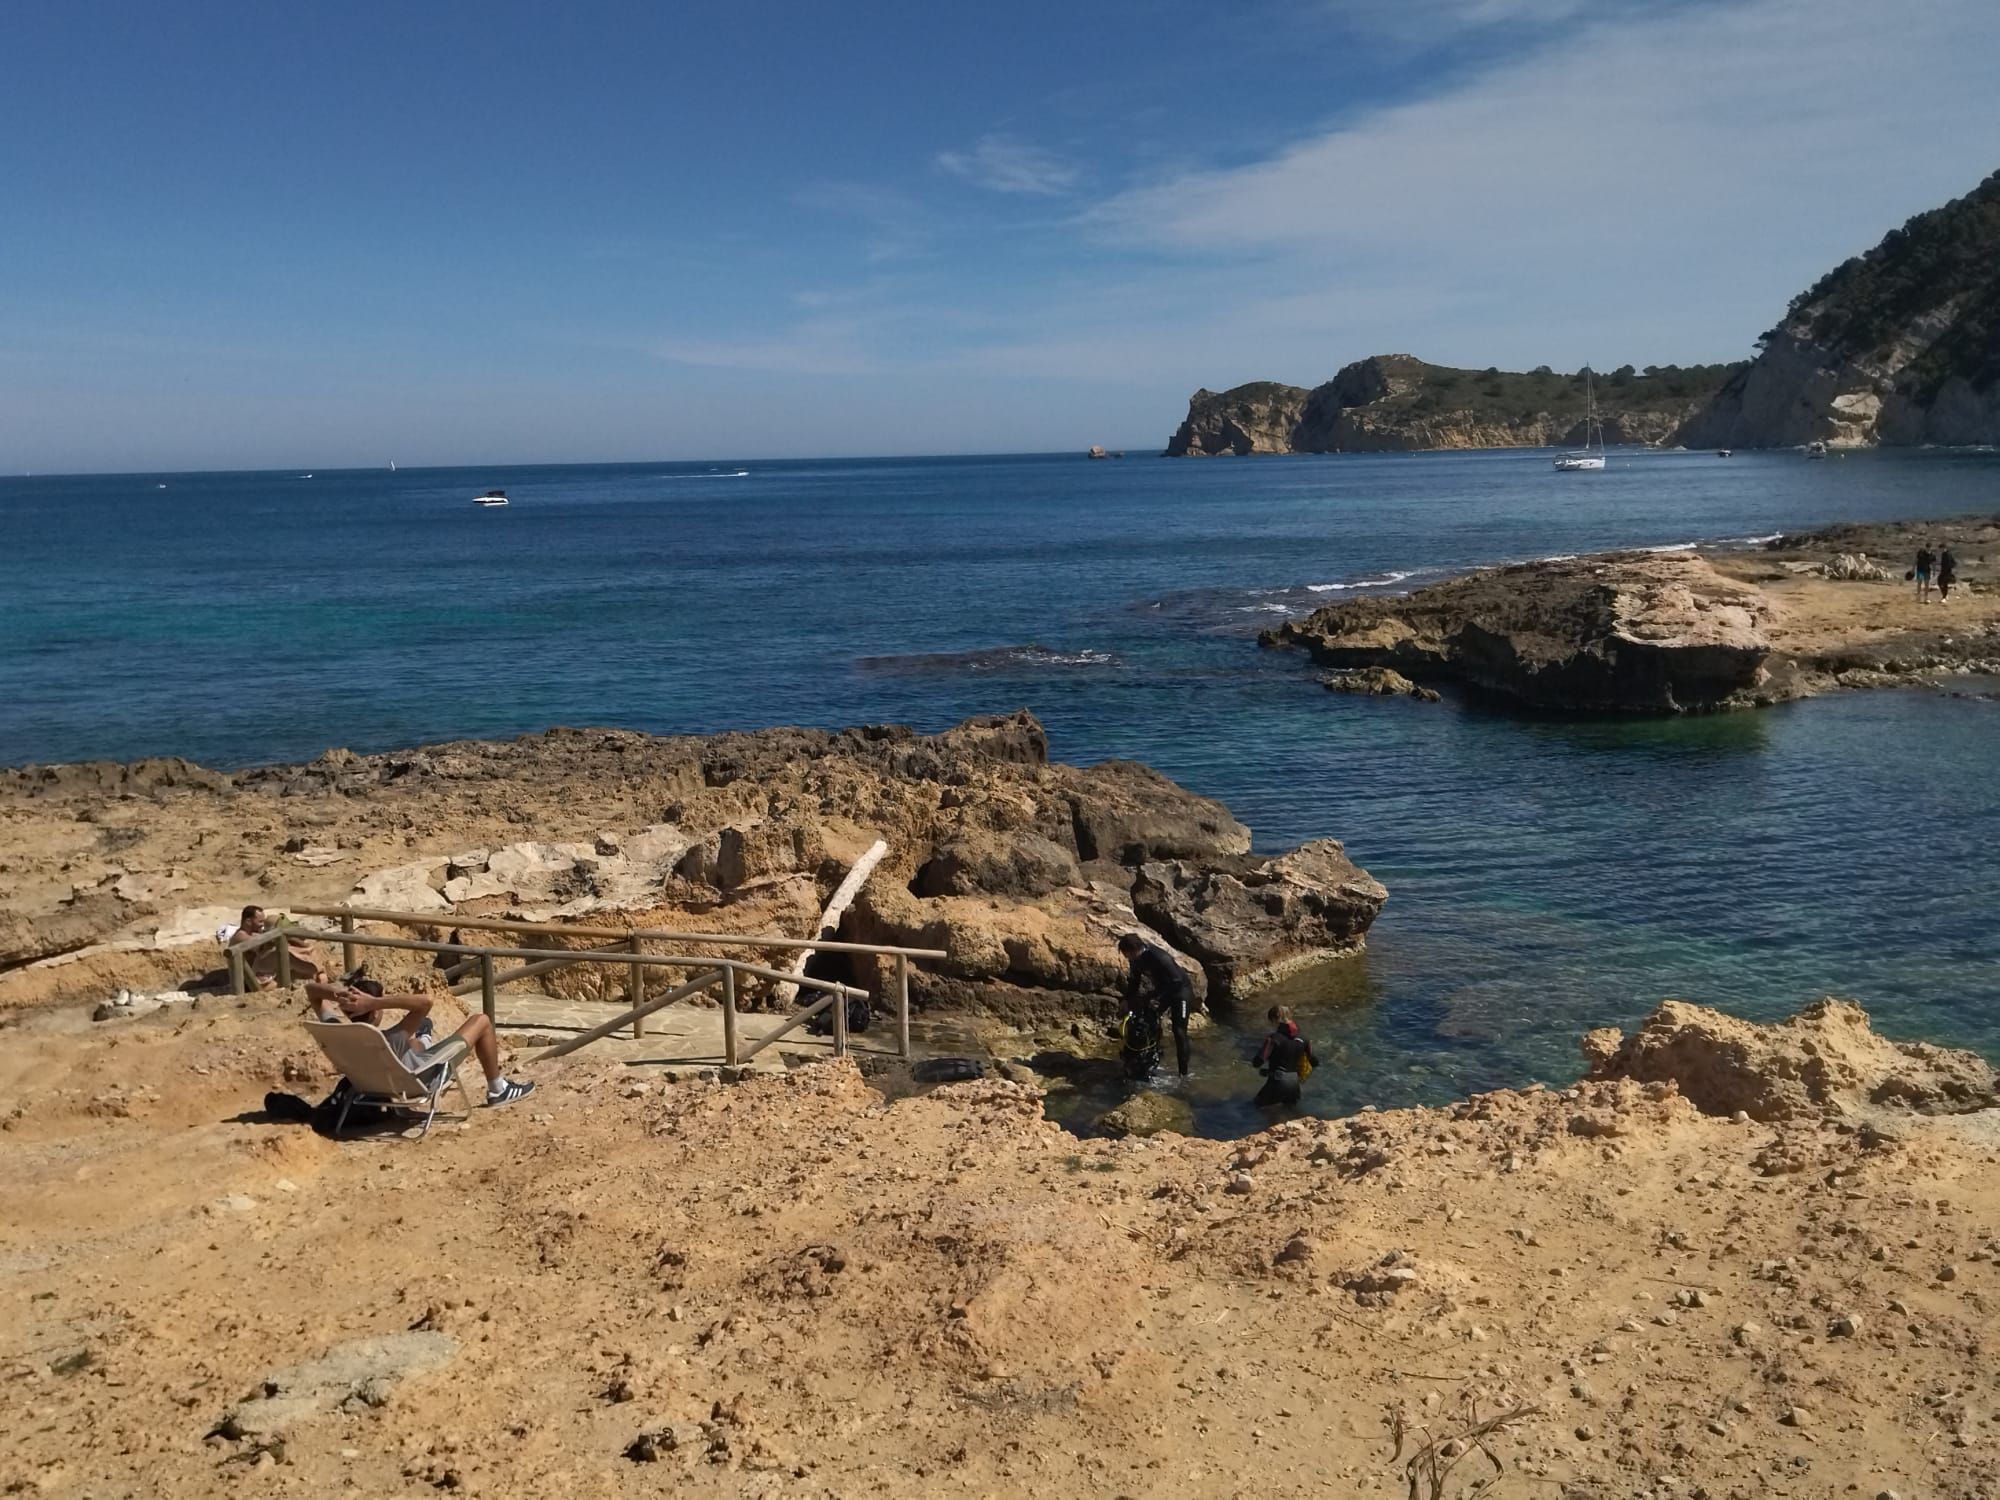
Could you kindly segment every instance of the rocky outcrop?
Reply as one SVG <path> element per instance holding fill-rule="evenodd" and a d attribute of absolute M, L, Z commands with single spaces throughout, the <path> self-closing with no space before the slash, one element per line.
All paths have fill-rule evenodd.
<path fill-rule="evenodd" d="M 1329 691 L 1352 696 L 1405 696 L 1428 702 L 1440 702 L 1440 695 L 1434 690 L 1416 684 L 1399 672 L 1384 666 L 1329 673 L 1322 679 L 1322 685 Z"/>
<path fill-rule="evenodd" d="M 1760 357 L 1733 377 L 1707 406 L 1680 428 L 1675 440 L 1691 447 L 1785 447 L 1822 441 L 1834 446 L 1972 445 L 2000 442 L 2000 172 L 1964 197 L 1909 221 L 1868 252 L 1844 263 L 1794 300 L 1783 321 L 1763 336 Z"/>
<path fill-rule="evenodd" d="M 1254 382 L 1219 393 L 1201 389 L 1191 397 L 1187 417 L 1168 443 L 1165 456 L 1242 456 L 1255 453 L 1280 453 L 1289 451 L 1308 394 L 1304 389 L 1273 382 Z"/>
<path fill-rule="evenodd" d="M 426 915 L 443 934 L 456 914 L 720 933 L 803 935 L 860 853 L 879 839 L 889 848 L 845 916 L 841 938 L 947 950 L 912 976 L 919 1004 L 978 1006 L 1009 1014 L 1096 1013 L 1113 1006 L 1125 971 L 1115 941 L 1132 930 L 1177 947 L 1134 908 L 1135 889 L 1173 886 L 1158 911 L 1197 946 L 1182 953 L 1199 992 L 1230 995 L 1310 955 L 1353 951 L 1380 903 L 1380 888 L 1350 864 L 1313 844 L 1289 857 L 1252 859 L 1250 832 L 1223 807 L 1132 761 L 1074 767 L 1050 763 L 1042 725 L 1024 713 L 974 719 L 932 736 L 884 725 L 833 732 L 791 729 L 670 740 L 622 731 L 554 731 L 505 744 L 468 742 L 367 757 L 336 750 L 308 764 L 248 771 L 204 787 L 195 767 L 174 770 L 176 808 L 147 808 L 148 851 L 188 869 L 174 880 L 241 905 L 241 866 L 204 867 L 198 851 L 242 844 L 244 824 L 265 828 L 273 849 L 294 843 L 266 821 L 273 808 L 332 848 L 375 848 L 297 904 L 348 903 Z M 20 912 L 0 923 L 0 941 L 21 973 L 60 962 L 49 945 L 116 950 L 139 907 L 108 899 L 82 912 Z M 99 768 L 31 768 L 0 784 L 0 814 L 29 813 L 65 830 L 120 777 Z M 562 969 L 543 981 L 563 996 L 610 995 L 624 980 L 611 970 Z M 174 939 L 193 974 L 215 965 L 214 913 Z M 143 943 L 153 958 L 112 985 L 161 990 L 187 974 L 160 971 L 164 936 Z M 884 992 L 894 969 L 828 959 L 842 976 Z M 636 830 L 600 821 L 606 808 L 640 808 L 658 820 Z M 281 910 L 286 867 L 256 892 Z M 497 828 L 536 829 L 542 838 L 493 840 Z M 540 936 L 524 945 L 559 949 L 587 942 Z M 54 978 L 32 998 L 59 998 Z"/>
<path fill-rule="evenodd" d="M 1332 605 L 1262 636 L 1263 645 L 1304 648 L 1321 665 L 1347 669 L 1390 668 L 1413 679 L 1452 679 L 1538 708 L 1591 712 L 1669 713 L 1730 708 L 1762 701 L 1770 645 L 1764 630 L 1769 605 L 1758 588 L 1727 578 L 1699 558 L 1645 554 L 1614 555 L 1485 570 L 1396 597 L 1363 598 Z"/>
<path fill-rule="evenodd" d="M 1707 1114 L 1730 1115 L 1740 1111 L 1755 1120 L 1768 1122 L 1846 1117 L 1883 1106 L 1929 1113 L 1953 1113 L 2000 1105 L 2000 1075 L 1977 1054 L 1920 1043 L 1894 1043 L 1873 1032 L 1868 1015 L 1853 1003 L 1827 997 L 1784 1022 L 1763 1027 L 1698 1005 L 1666 1001 L 1629 1038 L 1611 1027 L 1590 1033 L 1581 1041 L 1591 1080 L 1672 1081 L 1684 1097 Z"/>
<path fill-rule="evenodd" d="M 1134 909 L 1143 921 L 1201 964 L 1214 999 L 1238 999 L 1300 968 L 1356 951 L 1387 897 L 1383 886 L 1347 859 L 1338 840 L 1318 840 L 1275 858 L 1150 861 L 1140 866 L 1132 891 Z"/>
<path fill-rule="evenodd" d="M 1440 449 L 1578 445 L 1585 441 L 1583 373 L 1469 371 L 1429 364 L 1408 354 L 1387 354 L 1354 361 L 1311 392 L 1266 381 L 1219 394 L 1203 390 L 1192 398 L 1187 419 L 1166 448 L 1167 457 L 1215 454 L 1370 452 Z M 1735 367 L 1659 368 L 1641 376 L 1628 367 L 1596 381 L 1595 392 L 1607 443 L 1661 443 L 1707 402 Z"/>

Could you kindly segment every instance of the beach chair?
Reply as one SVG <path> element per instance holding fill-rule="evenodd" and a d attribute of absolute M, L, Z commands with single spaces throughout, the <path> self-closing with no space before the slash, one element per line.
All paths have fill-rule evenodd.
<path fill-rule="evenodd" d="M 349 1090 L 331 1134 L 338 1139 L 350 1109 L 356 1102 L 425 1112 L 418 1139 L 427 1133 L 444 1090 L 453 1083 L 459 1066 L 471 1051 L 462 1047 L 449 1056 L 418 1073 L 405 1064 L 379 1029 L 367 1024 L 309 1021 L 303 1024 L 331 1063 L 349 1083 Z"/>

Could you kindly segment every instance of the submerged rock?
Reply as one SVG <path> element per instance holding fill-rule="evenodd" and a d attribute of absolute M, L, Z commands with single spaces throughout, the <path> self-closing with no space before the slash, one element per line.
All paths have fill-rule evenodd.
<path fill-rule="evenodd" d="M 1149 1136 L 1162 1132 L 1189 1133 L 1193 1123 L 1192 1106 L 1183 1098 L 1148 1090 L 1136 1094 L 1100 1116 L 1096 1126 L 1101 1133 L 1112 1137 Z"/>
<path fill-rule="evenodd" d="M 1767 681 L 1769 600 L 1758 588 L 1725 577 L 1698 557 L 1618 553 L 1605 557 L 1548 561 L 1483 571 L 1398 596 L 1347 600 L 1263 635 L 1264 645 L 1304 648 L 1321 665 L 1350 670 L 1387 668 L 1414 678 L 1449 678 L 1544 709 L 1663 713 L 1747 706 Z"/>
<path fill-rule="evenodd" d="M 1385 666 L 1330 673 L 1320 680 L 1328 691 L 1345 694 L 1369 696 L 1405 696 L 1428 702 L 1441 702 L 1441 696 L 1436 690 L 1418 685 L 1401 673 Z"/>

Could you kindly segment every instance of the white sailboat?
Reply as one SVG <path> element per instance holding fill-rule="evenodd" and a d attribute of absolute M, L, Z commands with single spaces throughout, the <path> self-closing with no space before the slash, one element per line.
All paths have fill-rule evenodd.
<path fill-rule="evenodd" d="M 1594 402 L 1594 388 L 1590 370 L 1586 367 L 1586 394 L 1585 445 L 1582 451 L 1563 454 L 1554 459 L 1555 470 L 1563 471 L 1602 470 L 1607 466 L 1601 425 L 1597 417 Z M 1591 451 L 1591 442 L 1594 435 L 1597 450 Z"/>

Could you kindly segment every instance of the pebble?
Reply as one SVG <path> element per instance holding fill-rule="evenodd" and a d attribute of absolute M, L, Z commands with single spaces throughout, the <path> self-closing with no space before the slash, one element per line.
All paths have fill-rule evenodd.
<path fill-rule="evenodd" d="M 1779 1421 L 1784 1425 L 1797 1428 L 1810 1425 L 1811 1415 L 1808 1408 L 1796 1404 L 1789 1407 L 1781 1414 Z"/>
<path fill-rule="evenodd" d="M 1958 1273 L 1956 1265 L 1947 1263 L 1939 1268 L 1937 1275 L 1937 1279 L 1942 1282 L 1950 1282 L 1956 1280 Z"/>
<path fill-rule="evenodd" d="M 1225 1184 L 1224 1192 L 1234 1195 L 1242 1195 L 1250 1193 L 1254 1187 L 1254 1179 L 1246 1172 L 1235 1172 L 1230 1175 Z"/>
<path fill-rule="evenodd" d="M 1836 1337 L 1855 1337 L 1861 1328 L 1861 1321 L 1857 1314 L 1843 1314 L 1833 1320 L 1830 1326 L 1830 1335 Z"/>

